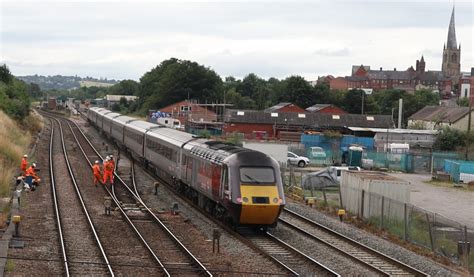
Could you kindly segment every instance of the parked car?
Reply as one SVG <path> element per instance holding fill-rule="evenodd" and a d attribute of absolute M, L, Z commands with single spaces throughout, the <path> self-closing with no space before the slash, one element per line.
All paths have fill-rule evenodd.
<path fill-rule="evenodd" d="M 329 172 L 335 177 L 338 182 L 340 182 L 342 174 L 342 171 L 346 170 L 357 171 L 361 171 L 361 168 L 357 166 L 332 166 L 330 167 L 329 168 Z"/>
<path fill-rule="evenodd" d="M 321 159 L 325 159 L 327 156 L 323 148 L 321 147 L 310 147 L 310 155 L 312 158 Z"/>
<path fill-rule="evenodd" d="M 292 165 L 296 165 L 299 167 L 304 167 L 308 165 L 309 164 L 309 160 L 307 157 L 301 156 L 298 155 L 292 152 L 288 151 L 287 154 L 288 159 L 288 163 Z"/>

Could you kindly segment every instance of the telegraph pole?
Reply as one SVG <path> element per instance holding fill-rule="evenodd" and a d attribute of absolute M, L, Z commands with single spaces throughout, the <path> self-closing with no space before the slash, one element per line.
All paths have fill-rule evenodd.
<path fill-rule="evenodd" d="M 471 122 L 472 104 L 471 97 L 469 97 L 469 105 L 468 122 L 468 126 L 466 140 L 466 145 L 465 160 L 469 160 L 469 156 L 470 140 Z"/>

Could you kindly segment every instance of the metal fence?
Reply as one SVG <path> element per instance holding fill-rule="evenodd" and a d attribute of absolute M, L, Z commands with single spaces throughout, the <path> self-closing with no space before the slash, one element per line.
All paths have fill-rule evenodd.
<path fill-rule="evenodd" d="M 353 188 L 348 189 L 352 191 L 345 192 L 352 194 L 353 201 L 357 201 L 357 208 L 353 210 L 348 210 L 349 214 L 355 215 L 366 223 L 385 231 L 401 239 L 411 243 L 428 249 L 438 254 L 449 258 L 456 264 L 463 265 L 469 268 L 471 272 L 474 272 L 474 251 L 470 251 L 470 254 L 465 256 L 464 242 L 469 242 L 472 246 L 474 243 L 474 230 L 443 216 L 423 209 L 414 205 L 387 198 L 381 195 Z M 335 208 L 346 207 L 345 203 L 341 203 L 341 195 L 339 189 L 330 189 L 325 191 L 303 191 L 302 195 L 306 197 L 312 197 L 316 199 L 317 205 L 326 207 L 331 206 Z"/>

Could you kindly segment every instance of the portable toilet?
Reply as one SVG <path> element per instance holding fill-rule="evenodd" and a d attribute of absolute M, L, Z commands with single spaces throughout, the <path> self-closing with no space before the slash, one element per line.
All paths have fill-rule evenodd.
<path fill-rule="evenodd" d="M 362 164 L 362 158 L 363 148 L 359 146 L 351 146 L 349 147 L 348 160 L 348 165 L 351 166 L 359 166 L 359 168 Z"/>

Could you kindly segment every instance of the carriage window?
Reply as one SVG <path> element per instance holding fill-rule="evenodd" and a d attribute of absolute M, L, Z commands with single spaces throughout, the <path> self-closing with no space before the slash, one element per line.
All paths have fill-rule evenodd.
<path fill-rule="evenodd" d="M 275 173 L 273 168 L 269 167 L 241 167 L 240 170 L 240 179 L 242 183 L 249 184 L 261 184 L 274 185 L 275 181 Z"/>
<path fill-rule="evenodd" d="M 229 191 L 228 173 L 228 169 L 225 165 L 224 169 L 223 178 L 224 191 Z"/>

